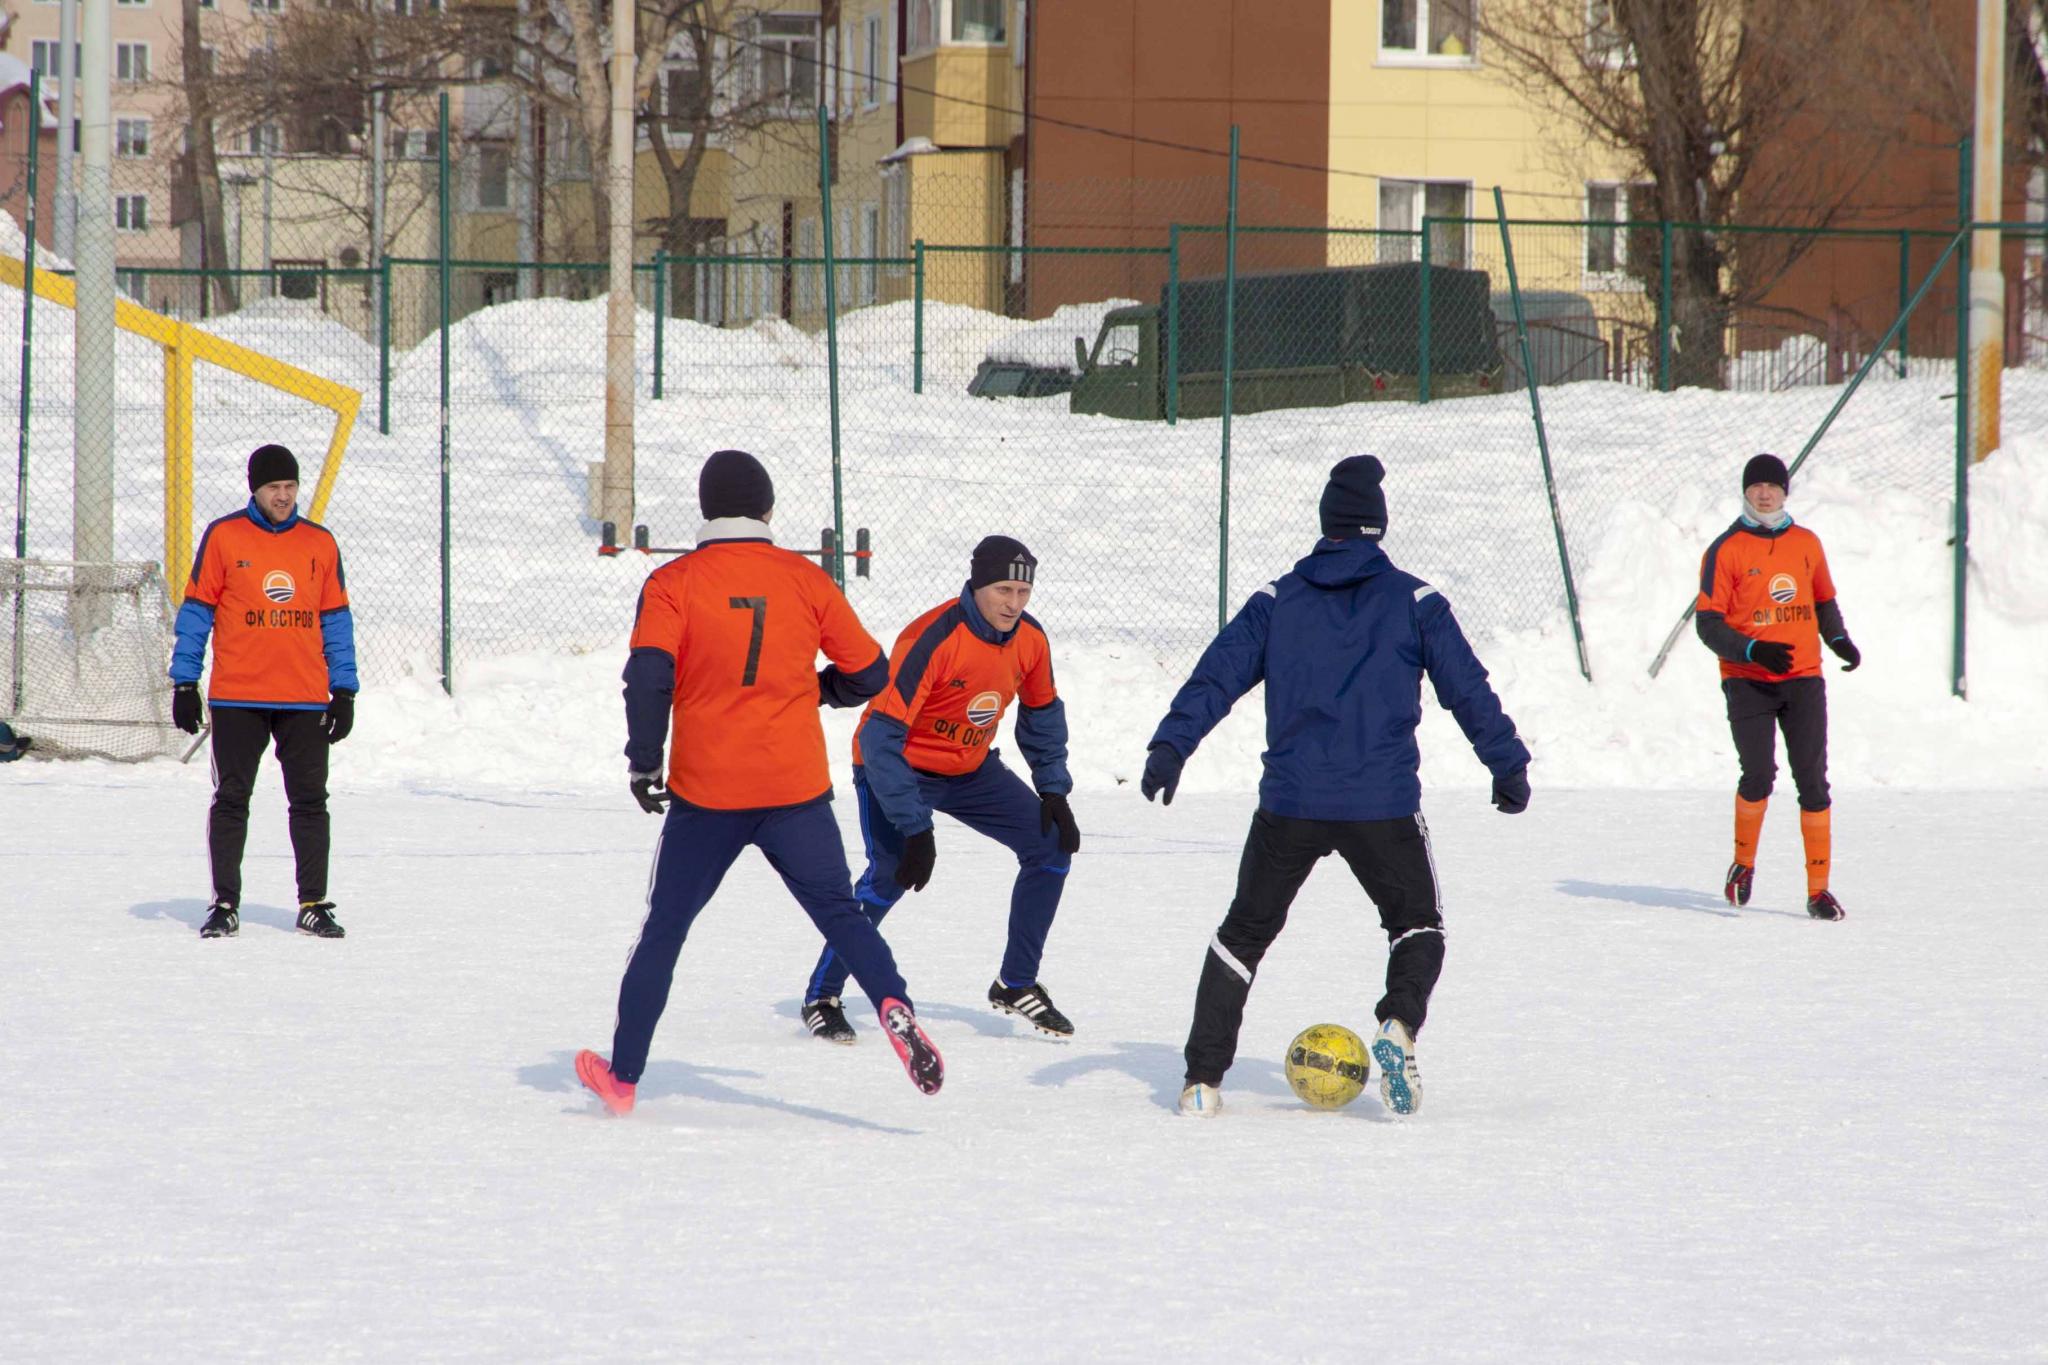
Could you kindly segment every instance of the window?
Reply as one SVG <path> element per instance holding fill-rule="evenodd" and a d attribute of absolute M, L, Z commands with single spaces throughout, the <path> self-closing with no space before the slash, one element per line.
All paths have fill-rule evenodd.
<path fill-rule="evenodd" d="M 818 293 L 817 267 L 801 264 L 797 269 L 795 307 L 800 314 L 815 311 L 817 305 L 814 301 Z M 814 219 L 806 219 L 799 226 L 797 255 L 805 260 L 818 257 L 818 222 Z"/>
<path fill-rule="evenodd" d="M 914 54 L 937 48 L 939 40 L 939 12 L 941 0 L 908 0 L 907 27 L 908 38 L 907 53 Z"/>
<path fill-rule="evenodd" d="M 118 292 L 128 298 L 137 302 L 144 302 L 147 274 L 142 271 L 117 269 L 115 273 L 115 283 Z"/>
<path fill-rule="evenodd" d="M 1141 334 L 1139 325 L 1135 322 L 1116 324 L 1106 331 L 1100 345 L 1095 361 L 1098 367 L 1120 367 L 1135 368 L 1140 361 Z"/>
<path fill-rule="evenodd" d="M 149 0 L 115 0 L 117 7 L 129 7 L 138 8 L 145 7 L 149 2 Z"/>
<path fill-rule="evenodd" d="M 115 195 L 115 226 L 118 231 L 141 232 L 148 230 L 148 196 L 144 194 Z"/>
<path fill-rule="evenodd" d="M 394 128 L 387 131 L 390 156 L 396 159 L 429 160 L 438 158 L 438 129 L 428 130 Z"/>
<path fill-rule="evenodd" d="M 1462 62 L 1472 62 L 1475 47 L 1474 0 L 1381 0 L 1382 12 L 1381 50 L 1383 56 L 1452 59 Z"/>
<path fill-rule="evenodd" d="M 860 99 L 863 108 L 873 108 L 881 102 L 881 87 L 883 66 L 885 59 L 883 44 L 883 17 L 879 14 L 871 14 L 864 19 L 860 55 L 862 76 L 860 87 Z"/>
<path fill-rule="evenodd" d="M 150 78 L 150 49 L 146 43 L 130 42 L 115 43 L 115 73 L 117 81 L 133 84 L 146 83 Z"/>
<path fill-rule="evenodd" d="M 878 300 L 880 289 L 879 267 L 874 258 L 879 254 L 881 213 L 878 204 L 868 203 L 861 206 L 861 231 L 860 254 L 868 259 L 860 272 L 862 303 L 872 304 Z"/>
<path fill-rule="evenodd" d="M 1026 63 L 1026 45 L 1028 29 L 1028 0 L 1015 0 L 1015 12 L 1012 30 L 1013 65 L 1021 67 Z"/>
<path fill-rule="evenodd" d="M 146 158 L 149 153 L 149 120 L 138 118 L 121 118 L 116 120 L 116 156 L 123 158 Z"/>
<path fill-rule="evenodd" d="M 59 40 L 32 40 L 32 68 L 47 77 L 60 77 L 58 53 L 60 45 Z M 82 45 L 74 43 L 71 75 L 75 79 L 79 76 Z"/>
<path fill-rule="evenodd" d="M 1640 273 L 1654 264 L 1658 247 L 1652 187 L 1646 184 L 1593 183 L 1586 186 L 1586 217 L 1587 221 L 1584 272 L 1602 283 L 1619 284 L 1623 275 Z"/>
<path fill-rule="evenodd" d="M 1428 182 L 1381 179 L 1379 191 L 1379 228 L 1384 231 L 1419 232 L 1424 215 L 1434 220 L 1431 224 L 1430 257 L 1432 265 L 1466 266 L 1468 241 L 1466 218 L 1469 212 L 1470 182 Z M 1382 238 L 1379 243 L 1381 261 L 1418 260 L 1415 238 Z"/>
<path fill-rule="evenodd" d="M 511 206 L 511 183 L 512 149 L 508 143 L 493 141 L 478 144 L 476 175 L 476 205 L 479 210 L 508 210 Z"/>
<path fill-rule="evenodd" d="M 287 299 L 302 301 L 321 300 L 324 306 L 323 292 L 325 262 L 321 260 L 296 260 L 278 259 L 273 262 L 276 269 L 273 285 L 275 293 Z"/>
<path fill-rule="evenodd" d="M 1621 28 L 1614 10 L 1614 0 L 1587 0 L 1586 56 L 1590 65 L 1614 68 L 1629 68 L 1635 65 L 1632 45 Z"/>
<path fill-rule="evenodd" d="M 1005 11 L 1009 0 L 951 0 L 952 21 L 951 40 L 957 43 L 999 45 L 1006 42 Z"/>
<path fill-rule="evenodd" d="M 1008 185 L 1008 245 L 1019 249 L 1008 252 L 1008 284 L 1022 283 L 1024 272 L 1024 255 L 1021 249 L 1024 244 L 1024 174 L 1021 166 L 1010 170 Z"/>
<path fill-rule="evenodd" d="M 755 20 L 750 95 L 764 105 L 778 106 L 791 113 L 813 110 L 819 97 L 819 46 L 817 16 L 766 15 Z"/>
<path fill-rule="evenodd" d="M 232 153 L 256 155 L 279 155 L 282 151 L 281 129 L 276 123 L 250 126 L 245 132 L 236 132 L 229 147 Z"/>
<path fill-rule="evenodd" d="M 281 0 L 250 0 L 250 9 L 252 13 L 277 13 L 281 6 Z"/>
<path fill-rule="evenodd" d="M 660 96 L 661 112 L 671 129 L 681 131 L 689 129 L 696 108 L 706 97 L 708 89 L 701 70 L 693 58 L 672 57 L 664 65 L 661 77 Z"/>
<path fill-rule="evenodd" d="M 900 162 L 883 167 L 882 175 L 884 242 L 884 255 L 900 260 L 910 254 L 910 241 L 908 228 L 909 208 L 909 184 L 907 167 Z M 901 277 L 909 267 L 901 264 L 894 264 L 889 267 L 892 276 Z"/>
<path fill-rule="evenodd" d="M 415 15 L 439 11 L 443 8 L 442 0 L 391 0 L 392 12 L 399 15 Z"/>

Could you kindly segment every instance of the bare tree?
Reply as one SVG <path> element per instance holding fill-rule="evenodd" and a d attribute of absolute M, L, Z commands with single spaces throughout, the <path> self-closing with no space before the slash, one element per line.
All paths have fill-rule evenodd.
<path fill-rule="evenodd" d="M 186 95 L 188 151 L 178 173 L 191 175 L 200 222 L 203 266 L 218 270 L 229 264 L 225 238 L 225 223 L 215 137 L 212 72 L 208 69 L 207 50 L 202 41 L 200 22 L 201 0 L 182 0 L 181 65 Z M 212 275 L 217 310 L 233 312 L 239 307 L 238 279 L 229 273 Z"/>
<path fill-rule="evenodd" d="M 1822 228 L 1835 224 L 1893 149 L 1910 142 L 1913 116 L 1927 117 L 1956 103 L 1956 72 L 1926 4 L 1911 0 L 1506 0 L 1482 8 L 1477 17 L 1490 57 L 1535 102 L 1559 112 L 1589 140 L 1624 151 L 1649 186 L 1654 217 L 1684 224 L 1670 236 L 1674 383 L 1721 386 L 1727 321 L 1737 307 L 1762 297 L 1813 243 L 1811 235 L 1731 233 L 1728 226 Z M 1651 283 L 1667 264 L 1654 252 L 1631 251 L 1630 267 Z"/>

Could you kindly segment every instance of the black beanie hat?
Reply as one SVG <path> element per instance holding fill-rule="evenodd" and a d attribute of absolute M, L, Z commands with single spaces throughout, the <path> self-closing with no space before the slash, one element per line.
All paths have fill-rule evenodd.
<path fill-rule="evenodd" d="M 1385 468 L 1375 456 L 1357 455 L 1342 460 L 1333 467 L 1319 504 L 1321 527 L 1324 536 L 1335 539 L 1361 538 L 1378 539 L 1383 535 L 1387 522 L 1386 504 L 1381 485 Z"/>
<path fill-rule="evenodd" d="M 730 517 L 761 518 L 773 508 L 774 500 L 773 482 L 764 466 L 753 456 L 743 451 L 729 449 L 717 451 L 708 458 L 700 474 L 699 497 L 701 514 L 708 520 Z"/>
<path fill-rule="evenodd" d="M 286 446 L 272 443 L 261 446 L 251 454 L 248 465 L 249 490 L 253 493 L 266 484 L 284 481 L 298 482 L 299 474 L 296 458 Z"/>
<path fill-rule="evenodd" d="M 1746 492 L 1747 488 L 1758 483 L 1770 483 L 1781 487 L 1789 497 L 1790 485 L 1790 474 L 1783 460 L 1775 454 L 1761 453 L 1749 459 L 1744 468 L 1741 487 Z"/>
<path fill-rule="evenodd" d="M 991 535 L 980 541 L 972 553 L 968 588 L 973 590 L 998 582 L 1009 581 L 1034 582 L 1037 560 L 1020 541 L 1006 536 Z"/>

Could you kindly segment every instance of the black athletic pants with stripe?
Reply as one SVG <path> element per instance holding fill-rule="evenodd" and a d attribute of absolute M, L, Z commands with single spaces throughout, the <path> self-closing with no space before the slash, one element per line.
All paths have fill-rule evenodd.
<path fill-rule="evenodd" d="M 1765 800 L 1773 791 L 1777 771 L 1776 736 L 1781 728 L 1801 810 L 1817 812 L 1829 809 L 1831 802 L 1828 774 L 1826 693 L 1824 680 L 1817 676 L 1786 679 L 1775 683 L 1743 678 L 1724 679 L 1722 686 L 1727 703 L 1727 713 L 1740 765 L 1739 796 L 1750 802 Z"/>
<path fill-rule="evenodd" d="M 220 706 L 211 708 L 211 747 L 215 792 L 209 816 L 208 837 L 215 899 L 239 907 L 242 889 L 241 867 L 248 824 L 249 803 L 262 755 L 273 742 L 288 803 L 288 829 L 295 857 L 298 894 L 301 903 L 326 901 L 329 858 L 330 824 L 327 805 L 328 749 L 321 710 L 272 709 Z"/>
<path fill-rule="evenodd" d="M 1441 972 L 1444 948 L 1435 876 L 1426 827 L 1420 814 L 1387 820 L 1331 822 L 1281 817 L 1262 809 L 1255 813 L 1240 864 L 1236 895 L 1205 956 L 1185 1058 L 1187 1081 L 1218 1085 L 1233 1062 L 1246 1003 L 1260 960 L 1284 927 L 1292 901 L 1316 864 L 1333 851 L 1343 858 L 1377 908 L 1391 946 L 1386 972 L 1386 992 L 1374 1011 L 1379 1022 L 1398 1017 L 1414 1034 L 1424 1025 L 1429 997 Z"/>

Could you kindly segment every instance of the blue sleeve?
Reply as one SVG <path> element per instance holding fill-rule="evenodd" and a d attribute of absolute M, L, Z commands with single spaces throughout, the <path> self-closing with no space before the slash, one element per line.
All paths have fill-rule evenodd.
<path fill-rule="evenodd" d="M 1505 776 L 1528 767 L 1530 755 L 1489 684 L 1487 671 L 1474 654 L 1442 594 L 1425 586 L 1415 607 L 1424 665 L 1440 704 L 1453 715 L 1483 764 L 1496 776 Z"/>
<path fill-rule="evenodd" d="M 1267 639 L 1276 593 L 1272 584 L 1254 594 L 1204 652 L 1187 682 L 1183 685 L 1147 746 L 1165 743 L 1184 759 L 1190 757 L 1203 739 L 1246 692 L 1263 680 Z"/>
<path fill-rule="evenodd" d="M 932 829 L 932 815 L 922 796 L 916 773 L 910 768 L 903 750 L 909 729 L 893 717 L 870 713 L 860 731 L 860 746 L 865 776 L 869 787 L 891 825 L 906 836 Z"/>
<path fill-rule="evenodd" d="M 355 692 L 359 689 L 351 611 L 347 606 L 322 612 L 321 623 L 323 650 L 328 668 L 330 690 Z"/>
<path fill-rule="evenodd" d="M 624 750 L 631 772 L 660 772 L 675 684 L 676 661 L 667 651 L 645 645 L 631 651 L 623 674 L 628 740 Z"/>
<path fill-rule="evenodd" d="M 215 614 L 212 606 L 188 597 L 180 608 L 175 619 L 175 646 L 168 674 L 175 684 L 197 683 L 202 675 L 206 647 L 214 622 Z"/>
<path fill-rule="evenodd" d="M 1057 697 L 1043 707 L 1020 706 L 1015 729 L 1017 743 L 1031 769 L 1034 788 L 1041 793 L 1068 794 L 1074 785 L 1066 765 L 1068 750 L 1068 731 L 1063 701 Z"/>
<path fill-rule="evenodd" d="M 839 708 L 858 706 L 880 693 L 887 684 L 889 675 L 889 662 L 886 652 L 878 650 L 875 660 L 857 672 L 849 674 L 843 672 L 835 665 L 829 665 L 818 673 L 821 704 Z"/>

